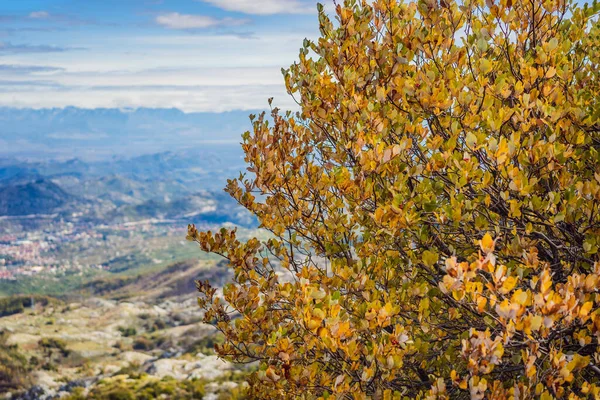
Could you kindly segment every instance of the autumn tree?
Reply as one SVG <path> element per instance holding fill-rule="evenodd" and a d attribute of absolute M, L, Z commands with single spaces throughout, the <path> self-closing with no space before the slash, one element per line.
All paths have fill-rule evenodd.
<path fill-rule="evenodd" d="M 217 350 L 222 357 L 237 362 L 259 362 L 258 371 L 251 377 L 251 391 L 256 398 L 349 399 L 442 398 L 600 398 L 600 64 L 600 8 L 561 0 L 423 0 L 416 2 L 346 0 L 330 18 L 319 6 L 320 39 L 304 42 L 298 61 L 283 73 L 288 90 L 302 109 L 297 113 L 277 111 L 253 118 L 253 130 L 242 137 L 249 174 L 228 182 L 227 191 L 272 233 L 271 239 L 238 241 L 235 230 L 199 232 L 191 225 L 188 238 L 198 242 L 203 250 L 225 256 L 234 272 L 234 280 L 220 291 L 199 281 L 199 306 L 227 339 Z"/>

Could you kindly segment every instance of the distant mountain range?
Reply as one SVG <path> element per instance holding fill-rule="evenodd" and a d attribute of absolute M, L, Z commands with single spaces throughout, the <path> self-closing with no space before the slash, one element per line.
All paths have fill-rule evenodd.
<path fill-rule="evenodd" d="M 84 109 L 73 107 L 46 109 L 23 109 L 0 107 L 0 157 L 17 157 L 32 160 L 46 160 L 50 158 L 94 160 L 110 160 L 114 155 L 130 157 L 171 150 L 175 151 L 212 144 L 239 143 L 242 134 L 251 128 L 248 111 L 237 111 L 221 113 L 185 113 L 177 109 L 153 109 L 149 108 L 127 109 Z"/>
<path fill-rule="evenodd" d="M 133 157 L 113 157 L 109 160 L 95 161 L 84 161 L 78 158 L 66 160 L 20 161 L 9 159 L 0 160 L 0 184 L 4 183 L 24 181 L 40 178 L 51 178 L 66 187 L 70 186 L 77 192 L 82 179 L 89 183 L 94 179 L 98 179 L 100 185 L 132 185 L 124 180 L 140 182 L 146 190 L 155 190 L 148 182 L 162 181 L 169 185 L 180 186 L 185 183 L 188 187 L 187 191 L 204 190 L 221 190 L 225 185 L 227 179 L 237 176 L 244 167 L 243 153 L 239 144 L 208 144 L 201 147 L 178 151 L 169 151 Z M 89 188 L 93 191 L 98 188 Z"/>
<path fill-rule="evenodd" d="M 245 168 L 240 142 L 242 133 L 251 128 L 248 112 L 208 113 L 185 113 L 176 109 L 83 109 L 72 107 L 60 109 L 21 109 L 0 107 L 0 217 L 26 216 L 32 214 L 44 215 L 58 213 L 62 219 L 68 220 L 75 214 L 79 220 L 104 223 L 152 218 L 182 219 L 188 222 L 231 222 L 250 225 L 254 222 L 248 214 L 223 192 L 227 179 L 237 177 Z"/>
<path fill-rule="evenodd" d="M 115 158 L 111 161 L 88 162 L 77 159 L 54 161 L 21 162 L 7 159 L 0 161 L 0 216 L 26 216 L 34 214 L 43 215 L 59 213 L 61 218 L 69 219 L 74 214 L 80 219 L 100 223 L 123 222 L 153 218 L 181 220 L 185 222 L 222 224 L 227 221 L 249 227 L 254 225 L 253 217 L 222 191 L 228 178 L 237 177 L 244 168 L 244 164 L 239 146 L 227 145 L 211 145 L 204 148 L 152 154 L 129 158 Z"/>

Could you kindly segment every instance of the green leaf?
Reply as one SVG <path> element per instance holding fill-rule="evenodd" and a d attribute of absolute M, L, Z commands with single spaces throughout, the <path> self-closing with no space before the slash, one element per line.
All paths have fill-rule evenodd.
<path fill-rule="evenodd" d="M 431 267 L 436 264 L 439 259 L 439 255 L 436 253 L 429 250 L 425 250 L 422 255 L 422 260 L 425 265 L 429 267 Z"/>

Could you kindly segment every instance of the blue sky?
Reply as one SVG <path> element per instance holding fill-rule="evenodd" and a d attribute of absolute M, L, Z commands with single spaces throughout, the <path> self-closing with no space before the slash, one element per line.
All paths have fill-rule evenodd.
<path fill-rule="evenodd" d="M 62 107 L 70 105 L 87 108 L 104 107 L 176 107 L 186 111 L 216 111 L 264 109 L 268 97 L 275 96 L 275 103 L 281 107 L 293 107 L 293 101 L 285 94 L 280 69 L 295 61 L 303 39 L 317 37 L 316 1 L 308 0 L 0 0 L 0 106 L 25 107 Z M 328 10 L 333 10 L 333 0 L 322 0 Z"/>

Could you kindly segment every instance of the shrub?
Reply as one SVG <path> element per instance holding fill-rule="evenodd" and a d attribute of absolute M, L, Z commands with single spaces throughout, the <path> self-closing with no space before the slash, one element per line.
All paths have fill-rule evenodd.
<path fill-rule="evenodd" d="M 260 367 L 251 379 L 251 393 L 258 398 L 467 398 L 600 397 L 600 296 L 596 293 L 600 284 L 600 43 L 599 4 L 581 8 L 571 1 L 453 0 L 422 0 L 413 2 L 348 0 L 336 9 L 336 23 L 319 7 L 320 39 L 304 42 L 298 61 L 283 73 L 288 90 L 300 104 L 301 111 L 252 116 L 253 130 L 244 134 L 243 143 L 249 174 L 230 181 L 226 190 L 273 234 L 269 240 L 239 241 L 234 229 L 199 233 L 192 224 L 187 235 L 205 250 L 225 257 L 234 271 L 233 281 L 224 287 L 222 298 L 208 282 L 198 282 L 205 321 L 212 323 L 225 335 L 225 343 L 217 348 L 219 355 L 236 362 L 259 361 Z"/>
<path fill-rule="evenodd" d="M 196 353 L 200 352 L 207 355 L 215 353 L 215 345 L 220 345 L 224 343 L 224 336 L 218 332 L 217 334 L 209 335 L 202 338 L 194 342 L 187 348 L 186 353 L 196 354 Z"/>
<path fill-rule="evenodd" d="M 138 350 L 148 351 L 153 349 L 155 346 L 154 342 L 146 337 L 140 336 L 135 339 L 133 345 L 133 349 Z"/>
<path fill-rule="evenodd" d="M 21 353 L 16 345 L 8 345 L 6 342 L 8 338 L 8 334 L 3 331 L 0 331 L 0 393 L 4 393 L 9 391 L 23 389 L 27 387 L 30 383 L 29 374 L 31 367 L 27 361 L 26 357 Z"/>
<path fill-rule="evenodd" d="M 135 327 L 120 327 L 116 328 L 121 332 L 121 334 L 125 337 L 135 336 L 137 333 L 137 331 Z"/>
<path fill-rule="evenodd" d="M 91 388 L 89 392 L 85 398 L 92 400 L 153 400 L 158 398 L 179 399 L 183 400 L 202 399 L 205 393 L 204 386 L 204 381 L 195 379 L 183 381 L 178 381 L 169 377 L 158 379 L 143 374 L 131 377 L 123 375 L 112 378 L 102 380 L 98 384 Z M 78 400 L 82 398 L 83 392 L 79 391 L 64 398 L 67 400 Z"/>
<path fill-rule="evenodd" d="M 69 355 L 70 351 L 67 349 L 67 345 L 65 341 L 59 338 L 47 337 L 43 337 L 37 344 L 46 350 L 46 351 L 51 352 L 56 349 L 61 355 L 65 357 Z"/>

